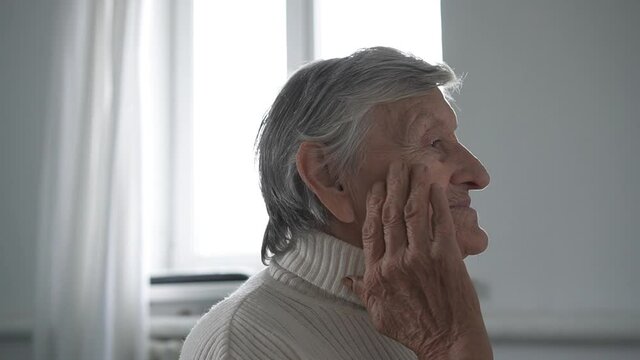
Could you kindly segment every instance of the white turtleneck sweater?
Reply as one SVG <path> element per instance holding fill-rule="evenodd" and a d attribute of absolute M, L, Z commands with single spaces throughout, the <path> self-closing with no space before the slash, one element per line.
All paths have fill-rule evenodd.
<path fill-rule="evenodd" d="M 365 309 L 359 299 L 341 284 L 341 279 L 348 275 L 362 275 L 364 271 L 364 256 L 363 251 L 325 233 L 313 232 L 298 240 L 294 249 L 272 260 L 268 268 L 255 275 L 230 296 L 212 308 L 196 325 L 185 340 L 180 360 L 245 359 L 315 359 L 319 360 L 362 359 L 390 359 L 397 360 L 418 358 L 413 352 L 399 343 L 378 333 L 374 328 Z"/>

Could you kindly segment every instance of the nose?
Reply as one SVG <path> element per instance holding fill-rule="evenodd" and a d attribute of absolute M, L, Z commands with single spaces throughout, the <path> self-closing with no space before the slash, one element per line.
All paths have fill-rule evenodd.
<path fill-rule="evenodd" d="M 451 177 L 451 182 L 456 185 L 463 184 L 467 186 L 471 190 L 480 190 L 486 188 L 490 182 L 490 177 L 486 169 L 478 159 L 463 145 L 459 144 L 459 150 L 456 157 L 455 162 L 457 165 L 455 170 Z"/>

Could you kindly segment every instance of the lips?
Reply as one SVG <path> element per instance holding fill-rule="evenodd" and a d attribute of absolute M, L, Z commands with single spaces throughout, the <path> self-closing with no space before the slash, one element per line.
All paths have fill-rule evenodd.
<path fill-rule="evenodd" d="M 450 208 L 467 208 L 469 207 L 471 203 L 471 199 L 469 198 L 464 198 L 451 203 L 450 204 Z"/>

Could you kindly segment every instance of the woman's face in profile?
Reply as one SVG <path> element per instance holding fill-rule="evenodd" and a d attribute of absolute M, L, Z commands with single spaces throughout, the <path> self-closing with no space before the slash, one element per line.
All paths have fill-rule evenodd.
<path fill-rule="evenodd" d="M 364 222 L 366 211 L 365 205 L 367 193 L 375 182 L 386 180 L 390 164 L 395 160 L 403 159 L 407 165 L 422 164 L 427 166 L 432 177 L 431 182 L 439 183 L 445 188 L 456 229 L 456 237 L 463 256 L 479 254 L 487 248 L 488 238 L 486 232 L 479 226 L 476 210 L 470 207 L 469 191 L 483 189 L 490 183 L 490 177 L 483 165 L 457 139 L 455 132 L 457 125 L 455 113 L 438 88 L 434 88 L 424 95 L 375 106 L 370 113 L 373 124 L 364 141 L 365 156 L 357 173 L 352 178 L 345 180 L 346 188 L 350 193 L 355 211 L 356 225 L 361 229 Z"/>

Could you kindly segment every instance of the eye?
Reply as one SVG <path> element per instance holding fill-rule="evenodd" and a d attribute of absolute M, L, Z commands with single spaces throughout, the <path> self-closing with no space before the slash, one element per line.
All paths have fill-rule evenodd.
<path fill-rule="evenodd" d="M 436 144 L 440 143 L 443 140 L 439 139 L 436 139 L 432 141 L 429 146 L 434 147 L 436 147 Z"/>

